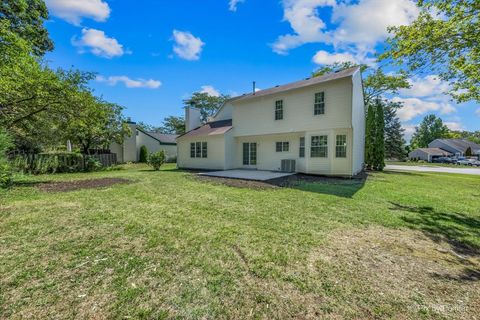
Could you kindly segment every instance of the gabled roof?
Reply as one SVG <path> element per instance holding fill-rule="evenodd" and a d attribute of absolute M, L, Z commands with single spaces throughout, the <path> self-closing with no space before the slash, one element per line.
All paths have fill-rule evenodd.
<path fill-rule="evenodd" d="M 220 135 L 225 133 L 232 128 L 232 119 L 224 120 L 210 122 L 206 124 L 177 137 L 178 138 L 186 137 L 207 136 Z"/>
<path fill-rule="evenodd" d="M 180 135 L 174 134 L 165 134 L 153 132 L 148 132 L 148 134 L 152 136 L 158 140 L 164 143 L 177 143 L 175 142 L 176 138 Z"/>
<path fill-rule="evenodd" d="M 164 134 L 153 132 L 148 132 L 141 129 L 137 127 L 136 129 L 141 132 L 159 142 L 162 144 L 176 144 L 176 139 L 178 136 L 179 135 L 171 134 Z"/>
<path fill-rule="evenodd" d="M 470 141 L 463 139 L 436 139 L 436 140 L 445 144 L 463 153 L 470 147 L 473 153 L 480 151 L 480 145 Z"/>
<path fill-rule="evenodd" d="M 446 156 L 451 155 L 451 153 L 447 151 L 443 150 L 439 148 L 419 148 L 413 151 L 421 151 L 433 156 Z"/>
<path fill-rule="evenodd" d="M 345 69 L 338 72 L 332 73 L 317 77 L 309 78 L 302 80 L 286 84 L 255 92 L 255 94 L 251 93 L 229 99 L 227 102 L 234 102 L 241 101 L 253 98 L 265 96 L 278 93 L 301 88 L 321 83 L 339 79 L 343 78 L 350 77 L 358 71 L 359 71 L 360 67 L 354 67 Z"/>

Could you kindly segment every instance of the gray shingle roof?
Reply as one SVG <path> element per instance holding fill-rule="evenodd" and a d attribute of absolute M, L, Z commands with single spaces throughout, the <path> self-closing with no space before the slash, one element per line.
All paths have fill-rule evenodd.
<path fill-rule="evenodd" d="M 359 67 L 353 67 L 351 68 L 345 69 L 335 73 L 332 73 L 321 76 L 298 81 L 283 85 L 278 86 L 263 90 L 257 91 L 254 95 L 253 93 L 247 94 L 229 99 L 227 102 L 234 102 L 241 101 L 249 99 L 273 94 L 291 90 L 309 86 L 325 82 L 339 79 L 352 76 L 356 72 L 359 70 Z"/>
<path fill-rule="evenodd" d="M 184 137 L 205 136 L 209 136 L 223 134 L 230 130 L 232 127 L 232 119 L 224 120 L 210 122 L 204 125 L 190 131 L 180 136 L 177 138 Z"/>
<path fill-rule="evenodd" d="M 165 143 L 176 143 L 176 138 L 180 135 L 174 134 L 165 134 L 153 132 L 148 132 L 148 134 L 152 136 L 158 140 Z"/>
<path fill-rule="evenodd" d="M 446 156 L 451 155 L 451 153 L 447 151 L 443 150 L 439 148 L 419 148 L 415 150 L 419 150 L 431 155 L 436 156 Z"/>
<path fill-rule="evenodd" d="M 462 152 L 464 152 L 470 147 L 473 153 L 474 152 L 480 150 L 480 145 L 470 141 L 462 139 L 438 139 L 438 140 L 447 145 Z"/>

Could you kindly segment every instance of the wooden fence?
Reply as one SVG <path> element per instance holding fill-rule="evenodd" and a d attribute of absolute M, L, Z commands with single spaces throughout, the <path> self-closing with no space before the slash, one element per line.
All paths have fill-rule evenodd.
<path fill-rule="evenodd" d="M 41 153 L 37 154 L 21 152 L 12 152 L 8 155 L 10 159 L 18 169 L 24 172 L 39 173 L 71 172 L 75 172 L 87 170 L 91 170 L 89 161 L 93 159 L 97 160 L 104 167 L 109 167 L 117 164 L 117 155 L 112 153 L 85 155 L 74 153 L 61 152 L 57 153 Z"/>

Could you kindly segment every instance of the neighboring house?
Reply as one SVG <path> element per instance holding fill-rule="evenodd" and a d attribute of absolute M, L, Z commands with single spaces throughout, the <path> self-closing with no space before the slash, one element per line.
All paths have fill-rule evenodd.
<path fill-rule="evenodd" d="M 355 67 L 335 73 L 291 83 L 229 99 L 209 122 L 203 125 L 200 121 L 200 112 L 192 108 L 186 109 L 186 122 L 187 132 L 177 138 L 178 150 L 177 164 L 179 168 L 188 168 L 218 170 L 240 168 L 279 171 L 291 171 L 314 174 L 352 176 L 362 171 L 364 164 L 365 112 L 361 75 L 359 68 Z"/>
<path fill-rule="evenodd" d="M 418 148 L 411 152 L 410 152 L 408 156 L 410 160 L 412 160 L 416 161 L 421 160 L 429 162 L 432 162 L 433 159 L 440 157 L 452 156 L 452 153 L 446 151 L 439 148 Z"/>
<path fill-rule="evenodd" d="M 175 140 L 179 135 L 163 134 L 152 132 L 147 132 L 137 127 L 137 125 L 133 122 L 128 123 L 132 133 L 130 136 L 126 136 L 122 144 L 114 143 L 110 146 L 111 153 L 117 153 L 117 161 L 121 163 L 128 162 L 137 162 L 139 159 L 140 149 L 142 145 L 145 145 L 149 153 L 155 152 L 161 150 L 165 150 L 167 156 L 167 160 L 174 160 L 177 155 L 177 145 Z"/>
<path fill-rule="evenodd" d="M 462 139 L 437 139 L 428 144 L 428 148 L 420 148 L 416 149 L 409 153 L 409 160 L 422 160 L 430 162 L 434 159 L 438 157 L 451 156 L 459 157 L 460 156 L 475 156 L 480 157 L 480 145 L 470 141 Z"/>
<path fill-rule="evenodd" d="M 480 145 L 470 141 L 463 139 L 437 139 L 433 141 L 427 146 L 430 148 L 439 148 L 443 150 L 447 151 L 457 156 L 476 155 L 480 155 Z"/>

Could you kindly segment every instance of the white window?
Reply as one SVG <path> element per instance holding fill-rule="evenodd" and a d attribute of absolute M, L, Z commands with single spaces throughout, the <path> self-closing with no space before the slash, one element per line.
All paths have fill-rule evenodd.
<path fill-rule="evenodd" d="M 315 93 L 314 108 L 314 115 L 320 115 L 325 113 L 325 96 L 324 92 L 318 92 L 320 93 Z"/>
<path fill-rule="evenodd" d="M 347 146 L 347 140 L 346 135 L 337 135 L 336 138 L 336 157 L 339 158 L 346 158 Z"/>
<path fill-rule="evenodd" d="M 322 135 L 320 136 L 312 136 L 311 139 L 311 151 L 310 156 L 313 157 L 324 157 L 324 158 L 328 157 L 328 136 L 326 135 Z"/>
<path fill-rule="evenodd" d="M 207 142 L 194 142 L 190 143 L 190 157 L 193 158 L 207 158 L 208 154 L 208 147 Z"/>
<path fill-rule="evenodd" d="M 289 150 L 289 142 L 276 142 L 276 152 L 288 152 Z"/>

